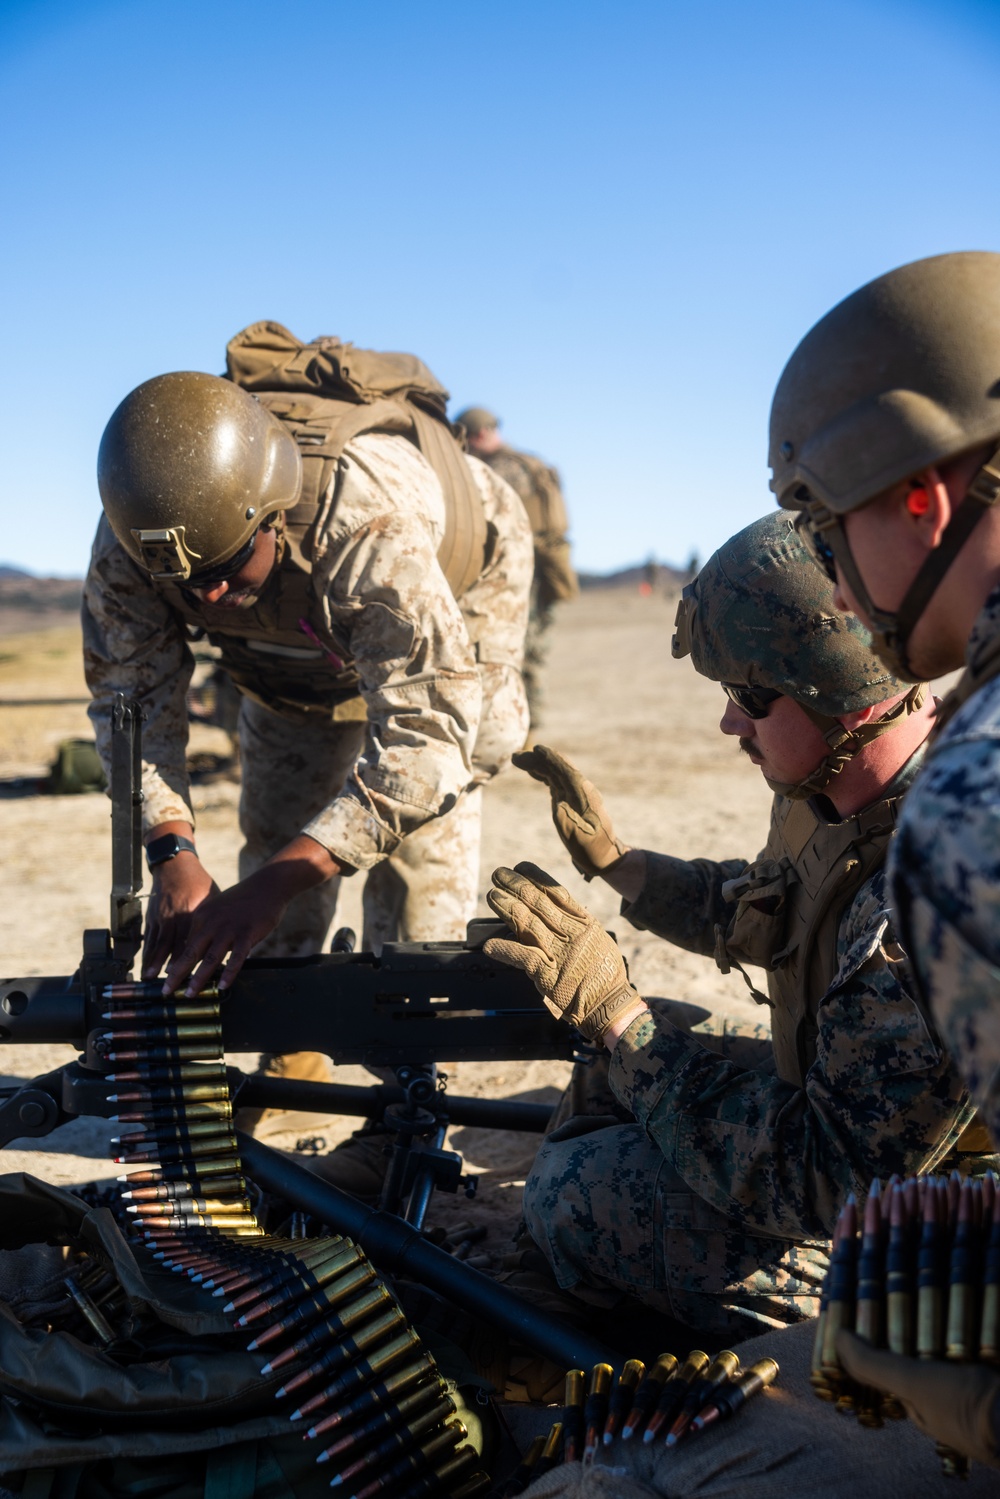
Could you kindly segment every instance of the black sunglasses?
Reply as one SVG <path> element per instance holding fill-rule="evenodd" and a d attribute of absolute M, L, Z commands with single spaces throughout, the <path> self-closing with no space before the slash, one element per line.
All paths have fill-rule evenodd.
<path fill-rule="evenodd" d="M 734 703 L 749 717 L 756 720 L 767 717 L 771 704 L 782 695 L 778 690 L 761 687 L 754 687 L 744 684 L 722 682 L 722 687 L 729 699 Z"/>
<path fill-rule="evenodd" d="M 259 529 L 251 534 L 247 542 L 231 557 L 221 564 L 190 575 L 186 581 L 184 586 L 190 589 L 203 589 L 212 587 L 234 576 L 252 558 Z"/>

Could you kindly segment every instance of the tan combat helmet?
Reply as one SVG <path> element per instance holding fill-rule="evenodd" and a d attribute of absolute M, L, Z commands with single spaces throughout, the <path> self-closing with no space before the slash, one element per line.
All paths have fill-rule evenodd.
<path fill-rule="evenodd" d="M 681 597 L 672 648 L 675 658 L 690 654 L 697 672 L 721 683 L 729 695 L 754 716 L 765 716 L 769 703 L 779 695 L 793 698 L 822 733 L 830 752 L 816 769 L 800 783 L 767 782 L 774 791 L 802 800 L 824 789 L 864 746 L 897 724 L 924 701 L 926 689 L 922 683 L 886 715 L 848 731 L 839 717 L 899 696 L 907 686 L 886 671 L 873 652 L 867 632 L 855 617 L 838 612 L 833 603 L 833 585 L 812 563 L 789 515 L 774 511 L 734 535 L 708 561 Z"/>
<path fill-rule="evenodd" d="M 499 418 L 487 408 L 473 406 L 465 409 L 456 416 L 455 421 L 463 427 L 469 436 L 474 436 L 484 430 L 497 429 L 500 424 Z"/>
<path fill-rule="evenodd" d="M 227 380 L 205 373 L 177 372 L 153 378 L 132 391 L 114 412 L 103 434 L 98 457 L 98 483 L 104 511 L 118 540 L 136 563 L 158 581 L 183 581 L 225 565 L 245 548 L 263 522 L 294 505 L 301 489 L 301 461 L 296 443 L 284 427 L 251 396 Z"/>
<path fill-rule="evenodd" d="M 803 535 L 831 577 L 837 564 L 871 623 L 876 649 L 892 671 L 913 681 L 905 656 L 910 633 L 957 553 L 982 515 L 1000 497 L 1000 454 L 995 452 L 977 474 L 936 550 L 930 554 L 896 612 L 885 611 L 873 604 L 851 554 L 840 518 L 926 468 L 943 463 L 979 445 L 1000 440 L 1000 253 L 968 252 L 937 256 L 907 264 L 864 286 L 833 309 L 802 340 L 783 371 L 774 396 L 770 424 L 771 486 L 783 507 L 802 511 Z"/>

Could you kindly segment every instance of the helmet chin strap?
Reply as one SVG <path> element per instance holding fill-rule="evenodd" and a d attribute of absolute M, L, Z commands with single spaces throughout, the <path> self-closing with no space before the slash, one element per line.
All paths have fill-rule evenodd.
<path fill-rule="evenodd" d="M 861 576 L 849 545 L 842 519 L 820 501 L 811 499 L 807 507 L 811 525 L 824 536 L 851 591 L 869 622 L 875 650 L 890 672 L 904 680 L 918 682 L 919 676 L 908 661 L 909 640 L 913 630 L 955 558 L 980 520 L 1000 500 L 1000 450 L 999 446 L 976 473 L 963 498 L 956 507 L 937 547 L 929 553 L 912 581 L 896 611 L 886 611 L 875 605 Z"/>
<path fill-rule="evenodd" d="M 796 783 L 779 782 L 765 776 L 766 784 L 777 794 L 796 800 L 804 800 L 825 790 L 863 748 L 897 726 L 908 716 L 923 706 L 929 689 L 927 683 L 920 682 L 881 718 L 868 721 L 850 730 L 838 719 L 820 713 L 803 703 L 798 704 L 822 733 L 830 752 L 807 777 Z"/>

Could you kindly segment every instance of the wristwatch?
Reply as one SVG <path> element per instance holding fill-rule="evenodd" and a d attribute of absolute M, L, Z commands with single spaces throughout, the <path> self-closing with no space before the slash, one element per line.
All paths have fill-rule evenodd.
<path fill-rule="evenodd" d="M 182 852 L 190 852 L 197 855 L 196 847 L 193 841 L 185 837 L 174 834 L 167 834 L 152 840 L 146 847 L 146 860 L 150 870 L 163 863 L 172 859 Z"/>

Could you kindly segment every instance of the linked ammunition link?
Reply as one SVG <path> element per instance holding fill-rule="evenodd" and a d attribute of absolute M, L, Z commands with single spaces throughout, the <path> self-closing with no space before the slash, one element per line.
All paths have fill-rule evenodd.
<path fill-rule="evenodd" d="M 136 1249 L 160 1266 L 185 1275 L 232 1316 L 234 1330 L 249 1333 L 248 1351 L 261 1353 L 263 1378 L 286 1371 L 275 1398 L 311 1442 L 321 1438 L 316 1461 L 330 1466 L 331 1484 L 355 1499 L 390 1493 L 398 1499 L 477 1499 L 491 1487 L 433 1359 L 361 1249 L 346 1237 L 304 1238 L 300 1229 L 280 1238 L 265 1231 L 254 1212 L 237 1144 L 223 1058 L 218 990 L 206 989 L 196 1001 L 164 999 L 161 983 L 121 983 L 105 988 L 107 1028 L 96 1044 L 120 1123 L 136 1127 L 115 1138 L 117 1164 L 135 1168 L 119 1177 L 124 1210 L 138 1239 Z"/>
<path fill-rule="evenodd" d="M 132 1307 L 111 1268 L 89 1249 L 67 1248 L 64 1267 L 50 1280 L 21 1298 L 9 1300 L 8 1307 L 23 1327 L 48 1332 L 66 1332 L 88 1345 L 108 1348 L 120 1340 L 133 1335 L 136 1321 Z"/>
<path fill-rule="evenodd" d="M 648 1370 L 642 1360 L 628 1359 L 616 1378 L 610 1364 L 595 1364 L 588 1376 L 584 1370 L 571 1370 L 566 1375 L 564 1409 L 547 1434 L 536 1437 L 501 1493 L 501 1499 L 512 1499 L 550 1469 L 564 1463 L 591 1464 L 616 1443 L 639 1439 L 648 1446 L 663 1436 L 666 1447 L 736 1414 L 748 1400 L 774 1382 L 780 1369 L 775 1360 L 767 1357 L 744 1371 L 736 1354 L 726 1349 L 713 1359 L 697 1349 L 681 1364 L 673 1354 L 661 1354 Z"/>
<path fill-rule="evenodd" d="M 835 1348 L 838 1331 L 848 1329 L 876 1347 L 923 1360 L 980 1361 L 1000 1368 L 1000 1192 L 993 1172 L 980 1179 L 963 1179 L 956 1170 L 950 1177 L 923 1176 L 872 1183 L 861 1215 L 852 1193 L 842 1211 L 835 1229 L 830 1264 L 822 1290 L 809 1379 L 817 1396 L 856 1416 L 861 1425 L 874 1429 L 907 1413 L 897 1399 L 856 1383 L 840 1365 Z M 947 1476 L 965 1476 L 970 1461 L 962 1454 L 938 1444 L 943 1470 Z"/>

